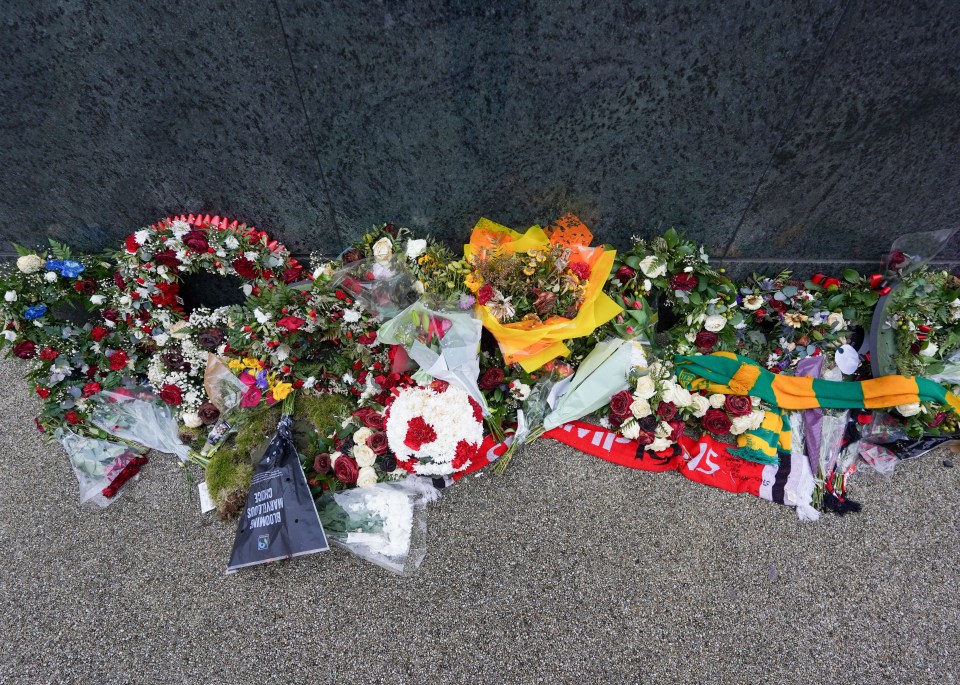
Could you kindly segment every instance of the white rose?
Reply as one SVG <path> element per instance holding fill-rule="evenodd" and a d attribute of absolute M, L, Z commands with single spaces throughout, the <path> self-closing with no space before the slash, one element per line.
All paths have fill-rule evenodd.
<path fill-rule="evenodd" d="M 58 277 L 57 273 L 53 271 L 49 271 L 44 274 L 45 280 L 50 283 L 56 282 Z"/>
<path fill-rule="evenodd" d="M 720 408 L 724 407 L 725 403 L 725 395 L 719 393 L 715 393 L 710 395 L 708 399 L 711 408 Z"/>
<path fill-rule="evenodd" d="M 658 452 L 669 448 L 673 443 L 666 437 L 657 437 L 652 443 L 645 448 L 647 451 Z"/>
<path fill-rule="evenodd" d="M 725 317 L 718 315 L 713 315 L 706 317 L 703 326 L 706 330 L 715 333 L 721 331 L 725 326 L 727 322 Z"/>
<path fill-rule="evenodd" d="M 366 427 L 362 427 L 354 433 L 353 438 L 355 444 L 366 444 L 367 439 L 374 433 L 370 428 Z"/>
<path fill-rule="evenodd" d="M 750 430 L 754 430 L 760 428 L 766 416 L 766 412 L 762 410 L 754 410 L 748 417 L 751 419 L 749 423 L 750 427 Z"/>
<path fill-rule="evenodd" d="M 833 330 L 843 330 L 846 326 L 846 322 L 842 314 L 838 312 L 832 312 L 825 318 L 825 323 L 833 327 Z"/>
<path fill-rule="evenodd" d="M 752 406 L 757 407 L 759 406 L 761 402 L 761 398 L 756 396 L 750 396 Z"/>
<path fill-rule="evenodd" d="M 33 254 L 22 256 L 17 260 L 17 267 L 22 273 L 29 274 L 37 272 L 45 266 L 45 260 L 37 255 Z"/>
<path fill-rule="evenodd" d="M 939 349 L 937 344 L 929 340 L 920 352 L 920 355 L 926 357 L 932 357 L 936 355 Z"/>
<path fill-rule="evenodd" d="M 652 282 L 648 279 L 644 279 L 643 284 L 642 286 L 644 290 L 649 292 L 652 288 Z"/>
<path fill-rule="evenodd" d="M 630 404 L 630 409 L 633 416 L 639 419 L 648 416 L 652 413 L 652 409 L 648 400 L 643 398 L 637 398 Z"/>
<path fill-rule="evenodd" d="M 634 395 L 635 397 L 647 400 L 655 395 L 656 391 L 655 383 L 651 375 L 646 375 L 638 378 Z"/>
<path fill-rule="evenodd" d="M 5 293 L 4 298 L 6 302 L 13 302 L 17 301 L 18 297 L 16 291 L 10 290 Z"/>
<path fill-rule="evenodd" d="M 377 475 L 375 469 L 369 466 L 367 466 L 359 469 L 356 483 L 357 487 L 367 487 L 375 485 L 378 481 Z"/>
<path fill-rule="evenodd" d="M 708 409 L 711 407 L 710 401 L 705 397 L 699 394 L 693 394 L 691 397 L 691 404 L 693 416 L 697 418 L 703 417 Z"/>
<path fill-rule="evenodd" d="M 666 264 L 660 261 L 656 256 L 650 255 L 641 260 L 640 265 L 641 271 L 649 278 L 656 278 L 662 276 L 666 273 Z"/>
<path fill-rule="evenodd" d="M 356 444 L 353 448 L 353 456 L 359 467 L 369 467 L 374 464 L 376 456 L 372 449 L 365 444 Z"/>
<path fill-rule="evenodd" d="M 407 241 L 406 252 L 407 259 L 415 259 L 425 252 L 427 245 L 427 241 L 424 239 L 412 239 Z"/>
<path fill-rule="evenodd" d="M 15 331 L 9 330 L 4 330 L 3 333 L 4 338 L 9 342 L 13 342 L 17 339 L 17 335 Z"/>
<path fill-rule="evenodd" d="M 377 263 L 384 265 L 389 262 L 393 254 L 393 247 L 392 242 L 388 237 L 383 237 L 373 245 L 373 255 Z"/>
<path fill-rule="evenodd" d="M 919 402 L 897 405 L 896 409 L 904 418 L 918 415 L 921 411 L 921 406 Z"/>
<path fill-rule="evenodd" d="M 631 421 L 620 427 L 620 434 L 627 439 L 634 440 L 638 438 L 640 430 L 638 423 L 635 421 Z"/>
<path fill-rule="evenodd" d="M 196 428 L 202 425 L 202 421 L 200 417 L 197 413 L 192 412 L 188 412 L 183 414 L 181 418 L 185 426 L 192 428 Z"/>
<path fill-rule="evenodd" d="M 662 383 L 661 390 L 661 397 L 663 401 L 672 403 L 676 405 L 677 403 L 677 391 L 679 387 L 673 380 L 667 380 Z"/>

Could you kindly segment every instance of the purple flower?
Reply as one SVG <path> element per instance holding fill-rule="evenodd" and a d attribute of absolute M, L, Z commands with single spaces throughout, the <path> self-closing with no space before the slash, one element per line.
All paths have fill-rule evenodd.
<path fill-rule="evenodd" d="M 263 390 L 266 390 L 268 387 L 268 383 L 267 374 L 266 370 L 260 370 L 256 375 L 256 385 Z"/>
<path fill-rule="evenodd" d="M 469 309 L 473 306 L 475 302 L 475 298 L 473 295 L 466 293 L 461 293 L 459 297 L 458 304 L 460 309 L 465 310 Z"/>

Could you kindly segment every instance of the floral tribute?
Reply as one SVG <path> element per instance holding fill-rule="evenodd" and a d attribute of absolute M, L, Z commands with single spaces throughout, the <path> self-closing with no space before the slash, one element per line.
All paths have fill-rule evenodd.
<path fill-rule="evenodd" d="M 477 222 L 460 257 L 447 246 L 390 222 L 372 227 L 338 256 L 314 254 L 308 270 L 282 244 L 255 228 L 217 216 L 180 215 L 130 233 L 118 250 L 100 255 L 76 255 L 58 241 L 36 250 L 17 246 L 18 259 L 0 270 L 0 347 L 25 364 L 25 375 L 42 405 L 36 424 L 67 446 L 71 435 L 124 445 L 109 452 L 87 446 L 80 464 L 114 464 L 113 471 L 132 474 L 116 456 L 131 447 L 95 421 L 98 398 L 131 392 L 156 402 L 178 431 L 159 442 L 205 466 L 210 493 L 222 516 L 234 515 L 243 505 L 251 476 L 251 457 L 275 429 L 281 413 L 293 413 L 305 475 L 315 497 L 420 476 L 453 480 L 486 465 L 490 454 L 502 454 L 501 469 L 524 443 L 585 418 L 598 422 L 610 437 L 635 446 L 636 459 L 667 463 L 691 458 L 691 443 L 754 445 L 777 426 L 769 450 L 729 450 L 729 463 L 774 464 L 789 441 L 789 418 L 772 401 L 738 391 L 742 377 L 725 390 L 685 384 L 674 370 L 675 355 L 739 354 L 780 378 L 811 373 L 832 381 L 865 381 L 881 354 L 898 375 L 926 377 L 956 394 L 960 380 L 960 279 L 925 265 L 933 255 L 899 248 L 890 255 L 886 274 L 755 275 L 736 282 L 712 264 L 706 249 L 671 229 L 660 236 L 635 237 L 625 251 L 594 245 L 591 231 L 572 214 L 521 233 L 484 218 Z M 857 408 L 857 424 L 883 426 L 884 440 L 943 440 L 960 432 L 952 395 L 911 395 L 894 407 Z M 186 311 L 180 290 L 184 277 L 202 272 L 236 279 L 244 303 Z M 835 496 L 836 459 L 810 478 Z M 871 330 L 887 334 L 891 351 L 869 346 Z"/>

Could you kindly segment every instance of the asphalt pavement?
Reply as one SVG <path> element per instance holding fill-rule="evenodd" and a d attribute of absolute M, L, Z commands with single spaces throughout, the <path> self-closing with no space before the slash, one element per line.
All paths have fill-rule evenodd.
<path fill-rule="evenodd" d="M 193 479 L 203 478 L 198 469 L 181 469 L 172 455 L 152 454 L 151 462 L 115 503 L 103 511 L 79 506 L 76 480 L 59 445 L 45 441 L 32 422 L 39 404 L 19 377 L 23 367 L 12 361 L 0 363 L 0 426 L 0 551 L 5 561 L 0 577 L 0 683 L 432 683 L 953 683 L 960 664 L 960 586 L 957 511 L 960 504 L 960 468 L 945 467 L 946 453 L 934 453 L 900 466 L 891 478 L 858 472 L 850 494 L 864 506 L 858 514 L 801 524 L 791 509 L 697 485 L 675 474 L 644 473 L 618 467 L 550 441 L 539 441 L 517 457 L 504 476 L 485 474 L 451 488 L 430 508 L 427 557 L 414 577 L 395 576 L 340 549 L 225 576 L 235 528 L 201 513 Z"/>

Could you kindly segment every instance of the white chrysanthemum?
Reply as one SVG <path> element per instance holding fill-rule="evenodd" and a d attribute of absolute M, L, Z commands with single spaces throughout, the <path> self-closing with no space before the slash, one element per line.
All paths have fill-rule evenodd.
<path fill-rule="evenodd" d="M 352 309 L 347 309 L 343 311 L 343 321 L 346 323 L 353 323 L 359 321 L 361 317 L 360 313 Z"/>
<path fill-rule="evenodd" d="M 483 439 L 483 423 L 476 416 L 465 390 L 450 384 L 443 392 L 436 392 L 426 385 L 403 389 L 390 406 L 386 427 L 389 446 L 399 460 L 416 459 L 414 470 L 418 475 L 435 476 L 449 475 L 457 471 L 452 464 L 455 458 L 458 444 L 462 441 L 470 445 L 472 449 L 478 449 Z M 419 450 L 415 451 L 405 444 L 411 420 L 419 417 L 436 433 L 436 439 L 422 444 Z M 460 466 L 461 470 L 467 466 L 468 462 Z"/>
<path fill-rule="evenodd" d="M 134 233 L 134 236 L 137 243 L 142 246 L 146 244 L 150 238 L 151 232 L 145 228 Z"/>

